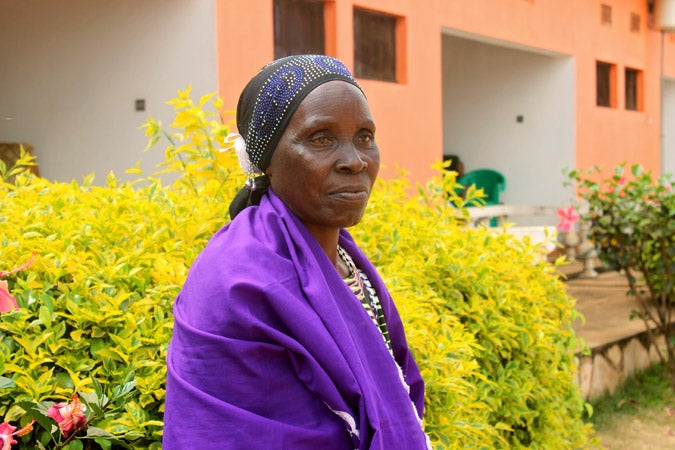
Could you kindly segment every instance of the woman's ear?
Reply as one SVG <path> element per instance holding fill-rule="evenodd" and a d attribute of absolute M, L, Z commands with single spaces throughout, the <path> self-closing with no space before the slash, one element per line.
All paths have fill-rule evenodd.
<path fill-rule="evenodd" d="M 266 176 L 271 177 L 273 173 L 274 169 L 273 168 L 274 164 L 273 163 L 274 159 L 274 155 L 272 155 L 272 157 L 269 163 L 267 168 L 263 171 Z"/>

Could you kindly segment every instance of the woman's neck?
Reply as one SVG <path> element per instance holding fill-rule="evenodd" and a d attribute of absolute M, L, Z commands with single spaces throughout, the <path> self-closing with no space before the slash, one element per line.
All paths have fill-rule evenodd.
<path fill-rule="evenodd" d="M 339 228 L 332 228 L 307 226 L 308 231 L 312 234 L 324 251 L 340 275 L 343 278 L 349 275 L 349 269 L 345 262 L 338 256 L 337 248 L 339 240 Z"/>

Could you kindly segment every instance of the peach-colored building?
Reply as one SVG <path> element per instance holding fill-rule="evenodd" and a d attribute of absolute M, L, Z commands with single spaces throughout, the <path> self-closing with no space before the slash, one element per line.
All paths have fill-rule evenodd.
<path fill-rule="evenodd" d="M 661 33 L 656 26 L 654 2 L 646 0 L 331 0 L 319 2 L 324 26 L 324 53 L 343 59 L 355 72 L 368 97 L 378 126 L 378 138 L 387 177 L 399 165 L 420 182 L 431 174 L 430 165 L 445 154 L 459 155 L 467 170 L 490 167 L 505 174 L 507 187 L 502 200 L 522 204 L 553 204 L 566 201 L 570 193 L 562 187 L 563 167 L 612 166 L 620 161 L 639 162 L 658 173 L 662 169 L 675 170 L 675 138 L 664 132 L 665 155 L 661 154 L 660 126 L 663 112 L 675 132 L 675 82 L 675 44 L 670 35 L 665 34 L 665 67 L 661 66 Z M 297 19 L 297 11 L 283 13 L 285 0 L 251 0 L 244 2 L 216 1 L 218 89 L 228 104 L 235 104 L 242 86 L 261 65 L 275 57 L 275 48 L 284 38 L 283 24 Z M 362 41 L 379 39 L 357 26 L 363 13 L 383 16 L 393 31 L 389 36 L 394 48 L 388 56 L 396 61 L 394 81 L 359 77 L 355 59 Z M 313 40 L 312 30 L 304 30 L 302 22 L 286 33 L 305 34 L 305 39 Z M 375 42 L 370 58 L 380 58 Z M 667 78 L 661 90 L 662 69 Z"/>
<path fill-rule="evenodd" d="M 675 172 L 675 41 L 670 27 L 664 32 L 658 27 L 675 15 L 675 0 L 143 0 L 52 0 L 0 0 L 0 54 L 4 60 L 0 78 L 0 141 L 27 142 L 34 145 L 43 176 L 64 181 L 95 171 L 100 182 L 110 169 L 119 174 L 140 159 L 147 170 L 162 152 L 142 153 L 146 140 L 137 128 L 150 116 L 169 123 L 173 114 L 165 102 L 191 84 L 194 97 L 218 90 L 228 109 L 234 109 L 241 88 L 264 63 L 285 52 L 312 49 L 340 58 L 353 70 L 368 96 L 377 124 L 385 177 L 394 174 L 399 166 L 421 183 L 432 173 L 430 165 L 444 155 L 458 155 L 467 171 L 482 168 L 498 169 L 507 179 L 501 201 L 514 204 L 566 204 L 571 193 L 563 186 L 562 168 L 585 168 L 598 164 L 610 167 L 621 161 L 638 162 L 657 172 Z"/>

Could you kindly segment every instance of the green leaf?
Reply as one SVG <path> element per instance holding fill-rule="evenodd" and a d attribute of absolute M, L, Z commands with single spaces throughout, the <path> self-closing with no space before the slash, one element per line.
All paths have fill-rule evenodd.
<path fill-rule="evenodd" d="M 100 428 L 89 426 L 87 429 L 86 437 L 89 438 L 101 438 L 112 439 L 116 439 L 118 438 L 114 435 Z"/>
<path fill-rule="evenodd" d="M 80 439 L 76 439 L 66 444 L 68 445 L 64 447 L 64 449 L 71 450 L 83 450 L 84 447 L 82 442 Z"/>
<path fill-rule="evenodd" d="M 16 385 L 13 379 L 2 376 L 0 376 L 0 389 L 8 388 L 12 388 L 16 386 Z"/>

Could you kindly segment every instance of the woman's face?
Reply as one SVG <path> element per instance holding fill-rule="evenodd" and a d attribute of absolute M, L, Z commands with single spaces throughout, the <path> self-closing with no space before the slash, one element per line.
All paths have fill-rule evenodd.
<path fill-rule="evenodd" d="M 357 87 L 342 81 L 330 81 L 319 86 L 307 95 L 292 117 L 274 153 L 267 171 L 272 189 L 314 235 L 321 230 L 353 226 L 361 220 L 379 169 L 380 161 L 379 150 L 375 141 L 375 126 L 366 99 Z"/>

